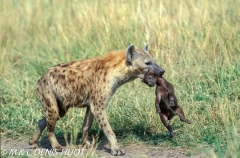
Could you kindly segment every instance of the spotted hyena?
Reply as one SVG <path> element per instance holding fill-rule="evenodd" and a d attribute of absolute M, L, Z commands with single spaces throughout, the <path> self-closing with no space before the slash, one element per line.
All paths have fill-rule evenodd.
<path fill-rule="evenodd" d="M 88 138 L 88 132 L 91 126 L 94 116 L 96 118 L 111 145 L 111 154 L 116 155 L 124 155 L 124 151 L 119 147 L 114 133 L 108 121 L 106 113 L 106 108 L 117 88 L 124 84 L 137 78 L 143 79 L 144 74 L 150 69 L 154 71 L 158 76 L 162 76 L 164 74 L 164 70 L 158 66 L 148 52 L 148 44 L 142 50 L 138 49 L 135 49 L 134 45 L 130 45 L 126 50 L 113 51 L 106 54 L 107 55 L 84 60 L 75 61 L 61 64 L 54 66 L 47 71 L 40 79 L 37 84 L 37 95 L 43 108 L 46 116 L 40 120 L 39 119 L 37 131 L 29 142 L 30 145 L 35 143 L 39 138 L 43 130 L 47 127 L 47 135 L 52 147 L 60 152 L 63 148 L 56 139 L 54 132 L 55 126 L 58 119 L 64 116 L 70 107 L 80 107 L 78 108 L 86 107 L 86 113 L 83 126 L 82 125 L 84 146 L 90 145 Z"/>

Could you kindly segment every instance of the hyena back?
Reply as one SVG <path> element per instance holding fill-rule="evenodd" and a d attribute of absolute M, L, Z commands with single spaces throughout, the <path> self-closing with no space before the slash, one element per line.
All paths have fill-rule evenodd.
<path fill-rule="evenodd" d="M 142 50 L 136 50 L 133 44 L 127 48 L 127 51 L 114 51 L 106 54 L 105 56 L 97 57 L 90 59 L 70 62 L 57 65 L 49 69 L 41 78 L 37 84 L 37 95 L 46 116 L 40 120 L 39 119 L 37 131 L 29 142 L 30 145 L 35 143 L 39 138 L 43 130 L 47 127 L 47 135 L 52 147 L 57 150 L 61 151 L 63 148 L 58 142 L 55 136 L 54 131 L 57 120 L 65 115 L 69 107 L 78 107 L 80 108 L 85 107 L 87 108 L 83 126 L 82 128 L 83 132 L 84 147 L 90 145 L 88 138 L 88 132 L 91 126 L 94 116 L 96 118 L 111 145 L 111 153 L 114 155 L 123 155 L 124 151 L 119 147 L 114 133 L 108 121 L 106 113 L 106 108 L 116 89 L 125 83 L 133 80 L 137 78 L 143 78 L 145 72 L 151 69 L 159 76 L 163 76 L 164 70 L 156 64 L 153 58 L 148 53 L 148 48 L 147 44 Z"/>

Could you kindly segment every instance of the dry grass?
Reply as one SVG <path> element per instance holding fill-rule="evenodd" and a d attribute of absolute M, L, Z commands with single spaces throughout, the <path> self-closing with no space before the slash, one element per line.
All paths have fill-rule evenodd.
<path fill-rule="evenodd" d="M 149 42 L 151 52 L 158 62 L 166 71 L 165 78 L 174 84 L 178 98 L 188 118 L 192 120 L 193 125 L 185 125 L 176 118 L 172 121 L 173 127 L 178 135 L 173 139 L 169 139 L 167 131 L 159 121 L 154 109 L 154 89 L 149 88 L 138 80 L 128 84 L 118 90 L 108 109 L 111 124 L 122 144 L 129 144 L 141 141 L 154 145 L 167 146 L 179 146 L 190 149 L 190 153 L 203 152 L 207 148 L 211 154 L 217 157 L 240 157 L 240 108 L 239 104 L 240 96 L 240 63 L 240 19 L 239 15 L 240 9 L 240 2 L 231 0 L 193 1 L 189 0 L 183 1 L 159 1 L 155 0 L 143 1 L 120 1 L 108 0 L 101 1 L 85 0 L 78 1 L 62 0 L 54 1 L 44 0 L 38 1 L 30 0 L 26 1 L 4 0 L 0 2 L 0 82 L 1 130 L 5 136 L 15 137 L 29 137 L 36 128 L 37 120 L 42 117 L 41 109 L 35 96 L 35 83 L 48 68 L 57 63 L 79 59 L 83 59 L 104 54 L 109 50 L 125 48 L 132 43 L 140 47 Z M 56 133 L 63 135 L 70 132 L 75 139 L 83 121 L 84 109 L 72 109 L 65 118 L 58 122 Z M 92 128 L 92 133 L 102 135 L 98 126 L 95 122 Z"/>

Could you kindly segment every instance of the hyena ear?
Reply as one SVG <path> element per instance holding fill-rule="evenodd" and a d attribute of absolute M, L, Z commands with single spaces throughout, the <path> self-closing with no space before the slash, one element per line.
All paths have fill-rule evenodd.
<path fill-rule="evenodd" d="M 147 52 L 148 54 L 148 45 L 147 43 L 143 49 L 143 51 Z"/>
<path fill-rule="evenodd" d="M 129 62 L 131 62 L 138 57 L 139 54 L 136 50 L 134 45 L 133 44 L 129 46 L 126 51 L 126 60 Z"/>

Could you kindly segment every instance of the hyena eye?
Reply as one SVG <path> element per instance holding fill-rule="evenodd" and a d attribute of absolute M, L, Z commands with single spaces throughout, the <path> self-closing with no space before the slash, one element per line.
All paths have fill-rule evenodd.
<path fill-rule="evenodd" d="M 152 78 L 152 76 L 149 76 L 148 79 L 151 80 Z"/>
<path fill-rule="evenodd" d="M 150 61 L 145 62 L 146 65 L 151 65 L 153 63 Z"/>

